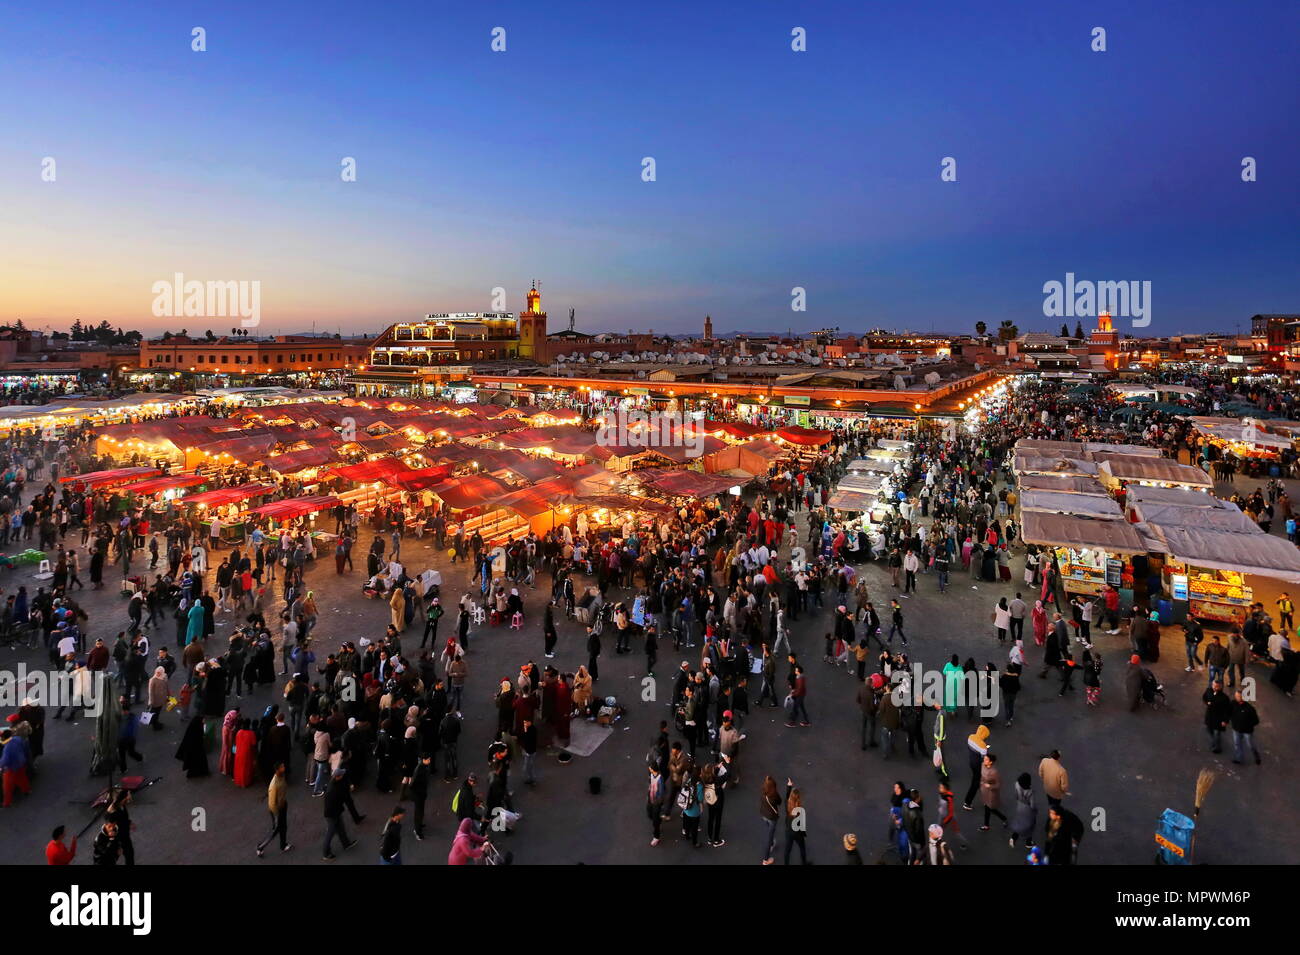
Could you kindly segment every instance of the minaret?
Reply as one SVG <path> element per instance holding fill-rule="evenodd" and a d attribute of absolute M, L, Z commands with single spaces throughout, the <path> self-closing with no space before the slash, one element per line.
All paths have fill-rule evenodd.
<path fill-rule="evenodd" d="M 518 353 L 520 357 L 531 358 L 540 362 L 546 362 L 547 324 L 547 313 L 540 308 L 540 293 L 535 280 L 526 295 L 527 309 L 518 317 L 519 343 Z"/>
<path fill-rule="evenodd" d="M 713 330 L 711 318 L 708 314 L 704 321 L 704 332 L 703 337 L 705 341 L 713 341 Z"/>

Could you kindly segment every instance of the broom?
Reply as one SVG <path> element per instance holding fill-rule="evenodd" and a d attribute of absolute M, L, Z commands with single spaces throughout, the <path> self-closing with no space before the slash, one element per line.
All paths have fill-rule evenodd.
<path fill-rule="evenodd" d="M 1199 814 L 1207 796 L 1217 779 L 1217 773 L 1213 770 L 1202 768 L 1199 773 L 1196 781 L 1193 819 L 1199 821 Z M 1189 848 L 1189 864 L 1194 856 L 1197 832 L 1194 827 Z"/>

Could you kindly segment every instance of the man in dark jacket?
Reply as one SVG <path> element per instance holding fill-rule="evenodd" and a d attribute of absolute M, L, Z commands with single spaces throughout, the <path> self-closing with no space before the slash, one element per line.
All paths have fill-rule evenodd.
<path fill-rule="evenodd" d="M 1205 725 L 1210 738 L 1212 753 L 1220 753 L 1222 749 L 1222 735 L 1233 715 L 1233 703 L 1223 691 L 1221 680 L 1216 679 L 1203 695 L 1203 702 L 1205 706 Z"/>
<path fill-rule="evenodd" d="M 1237 764 L 1242 763 L 1245 745 L 1249 745 L 1257 765 L 1261 763 L 1261 756 L 1253 741 L 1253 732 L 1259 722 L 1259 718 L 1253 705 L 1245 700 L 1239 688 L 1235 693 L 1231 710 L 1230 723 L 1233 731 L 1234 749 L 1234 757 L 1232 761 Z"/>

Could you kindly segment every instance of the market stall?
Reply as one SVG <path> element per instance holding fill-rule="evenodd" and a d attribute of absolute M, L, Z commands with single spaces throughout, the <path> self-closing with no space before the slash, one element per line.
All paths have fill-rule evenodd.
<path fill-rule="evenodd" d="M 1121 590 L 1131 590 L 1133 585 L 1132 558 L 1136 555 L 1146 556 L 1153 543 L 1134 525 L 1122 520 L 1089 518 L 1043 511 L 1027 511 L 1022 514 L 1022 540 L 1026 543 L 1048 548 L 1055 560 L 1066 593 L 1098 595 L 1107 583 Z"/>

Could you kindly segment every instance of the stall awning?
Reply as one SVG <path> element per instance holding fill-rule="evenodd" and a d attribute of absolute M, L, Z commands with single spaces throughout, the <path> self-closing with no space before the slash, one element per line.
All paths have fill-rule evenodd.
<path fill-rule="evenodd" d="M 551 480 L 535 486 L 523 488 L 501 495 L 491 502 L 492 508 L 505 508 L 513 511 L 526 519 L 530 519 L 561 505 L 573 495 L 568 483 L 560 480 Z"/>
<path fill-rule="evenodd" d="M 833 437 L 833 432 L 825 430 L 811 429 L 799 426 L 791 426 L 780 429 L 776 432 L 777 436 L 789 442 L 803 446 L 822 446 L 830 443 Z"/>
<path fill-rule="evenodd" d="M 1294 584 L 1300 584 L 1300 551 L 1287 540 L 1261 532 L 1251 533 L 1230 532 L 1167 524 L 1156 525 L 1154 529 L 1167 545 L 1169 551 L 1176 559 L 1194 566 L 1276 578 Z"/>
<path fill-rule="evenodd" d="M 1107 453 L 1097 455 L 1099 462 L 1099 471 L 1115 480 L 1139 482 L 1146 481 L 1194 487 L 1213 488 L 1213 483 L 1208 474 L 1199 467 L 1181 464 L 1171 459 Z"/>
<path fill-rule="evenodd" d="M 1040 511 L 1052 513 L 1071 514 L 1109 520 L 1123 520 L 1122 510 L 1113 499 L 1096 495 L 1088 495 L 1039 490 L 1026 490 L 1021 494 L 1019 505 L 1022 512 Z"/>
<path fill-rule="evenodd" d="M 669 496 L 704 498 L 725 492 L 738 482 L 732 476 L 708 475 L 698 472 L 681 469 L 650 469 L 634 472 L 629 478 Z"/>
<path fill-rule="evenodd" d="M 1071 546 L 1083 548 L 1098 548 L 1113 553 L 1139 554 L 1148 552 L 1147 540 L 1135 526 L 1124 521 L 1091 519 L 1037 511 L 1023 513 L 1021 536 L 1025 543 L 1052 546 Z"/>
<path fill-rule="evenodd" d="M 335 450 L 329 447 L 312 447 L 307 449 L 266 458 L 263 463 L 275 472 L 282 474 L 289 474 L 308 469 L 334 463 L 340 460 Z"/>
<path fill-rule="evenodd" d="M 412 469 L 392 475 L 384 479 L 386 483 L 410 491 L 419 491 L 434 487 L 447 481 L 451 473 L 451 469 L 444 464 L 420 469 Z"/>
<path fill-rule="evenodd" d="M 377 460 L 362 462 L 356 464 L 333 467 L 327 470 L 321 477 L 341 477 L 347 480 L 363 483 L 378 481 L 385 481 L 393 477 L 410 471 L 409 467 L 400 458 L 384 458 Z"/>
<path fill-rule="evenodd" d="M 430 488 L 429 491 L 455 510 L 464 510 L 475 507 L 480 507 L 511 490 L 505 483 L 486 475 L 471 475 Z"/>
<path fill-rule="evenodd" d="M 150 494 L 170 489 L 196 486 L 212 480 L 212 476 L 197 474 L 178 474 L 151 478 L 123 486 L 122 490 L 141 495 Z"/>
<path fill-rule="evenodd" d="M 743 422 L 729 422 L 710 420 L 705 420 L 702 425 L 708 433 L 724 433 L 734 438 L 741 439 L 751 439 L 757 436 L 771 433 L 769 429 Z"/>
<path fill-rule="evenodd" d="M 271 502 L 249 511 L 250 515 L 281 520 L 287 520 L 334 507 L 341 503 L 340 499 L 332 495 L 310 495 Z"/>
<path fill-rule="evenodd" d="M 144 467 L 129 467 L 127 468 L 111 469 L 72 475 L 65 475 L 60 477 L 60 483 L 80 482 L 89 488 L 95 488 L 127 483 L 160 474 L 160 470 L 156 468 Z"/>
<path fill-rule="evenodd" d="M 189 495 L 181 499 L 180 504 L 192 505 L 216 506 L 243 501 L 274 490 L 275 484 L 260 482 L 253 482 L 230 487 L 220 488 Z"/>
<path fill-rule="evenodd" d="M 1107 491 L 1095 478 L 1063 475 L 1026 474 L 1020 477 L 1017 481 L 1020 491 L 1038 490 L 1085 495 L 1109 496 Z"/>
<path fill-rule="evenodd" d="M 827 506 L 836 510 L 859 511 L 870 511 L 877 502 L 877 494 L 867 491 L 851 489 L 837 489 L 828 497 Z"/>
<path fill-rule="evenodd" d="M 219 464 L 224 463 L 226 459 L 244 464 L 250 464 L 264 457 L 277 442 L 274 436 L 267 429 L 258 429 L 248 433 L 238 433 L 209 436 L 211 440 L 201 442 L 195 441 L 192 449 L 203 454 Z"/>

